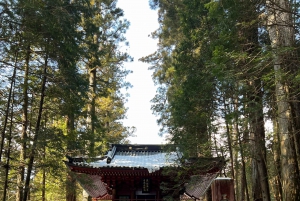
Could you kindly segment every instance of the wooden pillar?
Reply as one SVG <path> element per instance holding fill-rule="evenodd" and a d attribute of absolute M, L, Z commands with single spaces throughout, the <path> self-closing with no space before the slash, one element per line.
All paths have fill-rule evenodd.
<path fill-rule="evenodd" d="M 116 189 L 114 187 L 112 190 L 112 201 L 115 201 L 116 197 Z"/>
<path fill-rule="evenodd" d="M 116 199 L 117 194 L 116 189 L 116 181 L 115 176 L 112 181 L 112 201 L 116 201 L 117 197 Z"/>
<path fill-rule="evenodd" d="M 135 186 L 134 177 L 132 177 L 130 183 L 130 200 L 133 201 L 135 200 Z"/>
<path fill-rule="evenodd" d="M 160 190 L 160 183 L 161 181 L 159 176 L 157 180 L 156 183 L 157 181 L 156 185 L 157 191 L 156 196 L 156 200 L 159 201 L 161 199 Z"/>
<path fill-rule="evenodd" d="M 156 195 L 155 199 L 156 201 L 160 200 L 160 190 L 158 188 L 156 191 Z"/>

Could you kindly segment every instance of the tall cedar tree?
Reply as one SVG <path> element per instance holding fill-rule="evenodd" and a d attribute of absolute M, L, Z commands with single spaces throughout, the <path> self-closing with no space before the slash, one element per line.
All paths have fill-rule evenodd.
<path fill-rule="evenodd" d="M 267 1 L 267 18 L 268 30 L 273 54 L 274 74 L 276 105 L 277 103 L 277 118 L 280 149 L 282 196 L 283 201 L 291 200 L 291 201 L 300 199 L 299 168 L 299 112 L 298 108 L 299 104 L 299 85 L 296 78 L 299 72 L 299 58 L 297 57 L 296 44 L 296 18 L 299 4 L 294 5 L 288 1 L 277 0 L 275 1 Z"/>
<path fill-rule="evenodd" d="M 299 193 L 297 182 L 299 171 L 299 137 L 298 133 L 299 117 L 298 111 L 299 103 L 297 77 L 298 73 L 295 40 L 298 4 L 291 4 L 281 1 L 268 1 L 266 5 L 264 1 L 233 1 L 219 2 L 174 0 L 170 1 L 158 0 L 153 0 L 149 2 L 151 8 L 158 9 L 160 28 L 152 33 L 153 37 L 159 39 L 159 46 L 158 51 L 140 60 L 150 63 L 154 81 L 158 86 L 158 92 L 153 100 L 153 112 L 160 116 L 158 122 L 162 127 L 161 131 L 169 133 L 170 141 L 181 144 L 185 144 L 184 149 L 188 156 L 197 153 L 202 155 L 224 153 L 228 146 L 231 162 L 231 176 L 235 176 L 237 196 L 238 201 L 246 195 L 248 200 L 270 200 L 272 193 L 284 191 L 283 200 L 296 200 Z M 283 182 L 282 189 L 274 188 L 269 190 L 269 182 L 273 182 L 277 176 L 272 167 L 268 165 L 267 153 L 271 151 L 266 145 L 271 143 L 276 145 L 277 141 L 273 138 L 268 143 L 265 132 L 265 121 L 268 117 L 266 111 L 273 111 L 272 97 L 277 97 L 278 121 L 281 151 L 281 178 L 277 183 Z M 210 149 L 210 135 L 219 132 L 223 132 L 220 126 L 224 117 L 227 127 L 227 140 L 220 142 L 220 147 L 216 146 L 216 150 Z M 247 169 L 250 160 L 252 164 L 253 169 Z M 274 69 L 270 64 L 272 60 L 275 64 Z M 294 179 L 287 181 L 292 174 Z M 221 135 L 217 141 L 223 141 Z M 242 176 L 239 168 L 242 164 Z M 270 43 L 274 51 L 270 50 Z M 275 83 L 271 76 L 275 76 Z M 252 188 L 252 195 L 248 193 Z"/>

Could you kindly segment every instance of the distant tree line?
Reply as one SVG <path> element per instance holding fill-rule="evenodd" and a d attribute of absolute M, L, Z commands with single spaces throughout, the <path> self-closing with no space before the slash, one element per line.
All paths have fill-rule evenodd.
<path fill-rule="evenodd" d="M 0 199 L 21 201 L 32 200 L 60 200 L 75 201 L 78 194 L 78 189 L 73 177 L 67 172 L 63 162 L 65 155 L 80 156 L 94 156 L 102 154 L 107 148 L 107 143 L 126 143 L 126 138 L 133 133 L 134 128 L 123 126 L 121 120 L 125 118 L 126 109 L 124 105 L 127 97 L 121 92 L 121 88 L 130 87 L 129 83 L 125 81 L 125 77 L 130 72 L 123 67 L 123 63 L 133 59 L 126 53 L 121 51 L 121 47 L 128 45 L 124 35 L 130 24 L 123 17 L 123 11 L 117 7 L 115 0 L 2 0 L 0 4 L 0 166 Z"/>
<path fill-rule="evenodd" d="M 300 200 L 300 100 L 299 17 L 299 1 L 271 0 L 264 1 L 260 0 L 243 1 L 239 0 L 218 1 L 202 0 L 150 0 L 150 7 L 158 11 L 159 28 L 152 33 L 152 37 L 158 39 L 158 50 L 152 54 L 140 59 L 150 64 L 153 71 L 153 79 L 158 88 L 157 93 L 152 100 L 152 110 L 159 117 L 158 122 L 161 127 L 161 134 L 168 134 L 170 142 L 177 144 L 187 157 L 210 156 L 224 156 L 229 160 L 222 174 L 234 179 L 236 200 L 289 201 L 295 201 Z"/>

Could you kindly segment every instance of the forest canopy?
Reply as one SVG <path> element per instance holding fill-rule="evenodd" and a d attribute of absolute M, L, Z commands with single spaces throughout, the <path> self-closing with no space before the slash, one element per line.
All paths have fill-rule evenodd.
<path fill-rule="evenodd" d="M 157 11 L 159 28 L 150 35 L 159 42 L 157 51 L 140 59 L 149 65 L 153 73 L 153 80 L 158 90 L 152 101 L 152 110 L 157 117 L 161 135 L 167 135 L 170 144 L 176 144 L 186 157 L 225 157 L 228 161 L 221 174 L 234 179 L 236 200 L 291 201 L 300 200 L 300 122 L 299 23 L 299 1 L 273 0 L 255 0 L 247 1 L 233 0 L 221 1 L 199 0 L 149 0 L 149 7 Z M 135 127 L 125 127 L 120 121 L 126 117 L 125 98 L 120 89 L 131 85 L 124 79 L 130 72 L 124 68 L 123 63 L 132 59 L 127 53 L 120 50 L 120 45 L 128 45 L 125 34 L 129 26 L 122 10 L 116 6 L 116 0 L 2 0 L 0 4 L 0 180 L 1 199 L 21 201 L 34 200 L 61 200 L 74 201 L 82 199 L 80 190 L 71 174 L 66 169 L 62 161 L 66 154 L 71 155 L 92 157 L 103 154 L 107 149 L 108 143 L 127 143 L 127 137 L 133 133 Z"/>
<path fill-rule="evenodd" d="M 158 87 L 156 95 L 152 100 L 152 110 L 158 117 L 158 123 L 161 127 L 161 134 L 167 134 L 171 143 L 178 144 L 187 157 L 208 156 L 222 156 L 228 159 L 227 168 L 223 170 L 223 175 L 234 179 L 236 200 L 276 200 L 293 201 L 300 200 L 299 176 L 300 160 L 300 134 L 299 41 L 299 1 L 271 0 L 264 1 L 260 0 L 245 1 L 235 0 L 220 1 L 200 0 L 149 0 L 150 8 L 158 11 L 159 28 L 152 33 L 152 37 L 159 40 L 157 51 L 142 58 L 141 61 L 148 63 L 153 73 L 153 81 Z"/>
<path fill-rule="evenodd" d="M 125 127 L 121 120 L 125 118 L 127 108 L 125 108 L 126 96 L 121 92 L 122 88 L 131 87 L 125 79 L 130 72 L 124 68 L 123 63 L 133 59 L 126 52 L 122 52 L 119 47 L 129 45 L 124 35 L 129 26 L 129 22 L 125 19 L 123 11 L 116 6 L 116 0 L 96 0 L 92 1 L 82 0 L 31 0 L 13 1 L 5 0 L 0 2 L 0 132 L 0 159 L 1 163 L 0 178 L 1 200 L 16 200 L 20 201 L 33 200 L 77 200 L 76 184 L 64 165 L 65 155 L 86 156 L 94 156 L 104 154 L 108 147 L 108 143 L 127 143 L 127 137 L 134 132 L 134 127 Z"/>

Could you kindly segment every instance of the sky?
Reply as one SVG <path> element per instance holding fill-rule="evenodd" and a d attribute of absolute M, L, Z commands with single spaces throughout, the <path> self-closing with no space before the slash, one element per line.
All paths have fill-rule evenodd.
<path fill-rule="evenodd" d="M 130 23 L 130 27 L 126 34 L 127 41 L 129 41 L 128 53 L 134 58 L 134 62 L 126 63 L 125 64 L 126 69 L 134 71 L 126 79 L 134 86 L 127 91 L 130 95 L 126 104 L 128 110 L 127 115 L 127 119 L 123 121 L 125 126 L 135 126 L 136 128 L 135 137 L 130 137 L 129 139 L 132 144 L 160 144 L 165 143 L 163 137 L 158 136 L 159 128 L 156 122 L 157 117 L 152 114 L 151 107 L 151 100 L 154 96 L 156 92 L 156 87 L 151 79 L 152 71 L 148 70 L 149 64 L 138 61 L 139 58 L 146 56 L 156 51 L 157 47 L 157 41 L 148 36 L 158 28 L 157 16 L 157 12 L 150 9 L 148 2 L 148 0 L 118 0 L 117 6 L 124 10 L 125 17 Z"/>

